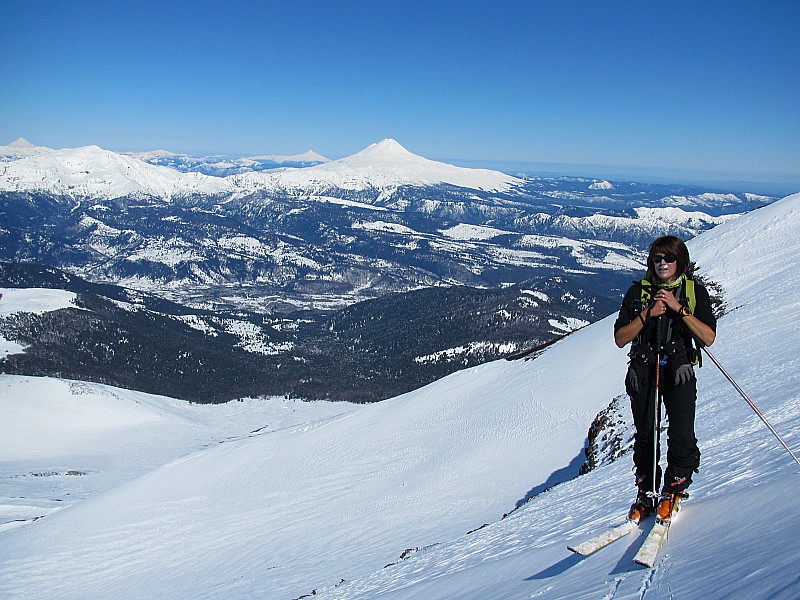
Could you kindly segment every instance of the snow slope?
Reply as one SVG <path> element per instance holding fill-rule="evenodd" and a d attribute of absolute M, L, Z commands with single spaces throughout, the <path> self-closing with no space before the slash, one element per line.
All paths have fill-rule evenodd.
<path fill-rule="evenodd" d="M 121 487 L 92 498 L 28 527 L 8 533 L 0 558 L 17 557 L 0 568 L 0 593 L 8 595 L 23 571 L 31 593 L 55 592 L 60 597 L 104 597 L 119 589 L 130 597 L 152 596 L 154 590 L 187 597 L 215 597 L 223 587 L 239 583 L 273 598 L 295 597 L 319 585 L 367 573 L 396 559 L 405 548 L 433 543 L 459 535 L 479 524 L 496 520 L 581 453 L 587 425 L 610 396 L 611 389 L 596 386 L 589 376 L 571 392 L 561 390 L 552 374 L 571 351 L 567 344 L 541 358 L 543 368 L 533 369 L 534 363 L 495 363 L 467 371 L 391 401 L 364 407 L 338 419 L 221 445 L 167 465 Z M 609 347 L 608 337 L 598 330 L 574 335 L 593 345 Z M 558 435 L 561 443 L 548 442 L 550 433 Z M 591 386 L 598 395 L 580 394 Z"/>
<path fill-rule="evenodd" d="M 0 533 L 19 527 L 139 476 L 189 453 L 230 441 L 298 425 L 352 411 L 355 407 L 347 403 L 306 402 L 278 399 L 244 400 L 223 405 L 197 405 L 164 397 L 91 383 L 56 379 L 0 375 L 0 410 L 4 416 L 0 423 Z M 9 557 L 3 552 L 3 561 Z"/>
<path fill-rule="evenodd" d="M 20 312 L 40 313 L 58 310 L 62 308 L 77 308 L 75 303 L 76 294 L 65 290 L 51 289 L 36 289 L 0 288 L 0 318 Z"/>
<path fill-rule="evenodd" d="M 601 530 L 624 515 L 633 493 L 629 457 L 545 492 L 512 513 L 531 494 L 574 475 L 592 417 L 623 391 L 626 356 L 611 341 L 613 316 L 569 336 L 532 361 L 497 362 L 457 373 L 419 390 L 379 404 L 322 413 L 310 406 L 305 425 L 258 431 L 258 402 L 203 408 L 90 385 L 93 394 L 109 394 L 132 414 L 90 410 L 107 429 L 117 429 L 107 442 L 86 444 L 91 432 L 80 415 L 81 397 L 62 388 L 43 393 L 41 386 L 87 385 L 3 376 L 0 409 L 11 416 L 0 421 L 0 504 L 34 503 L 50 497 L 29 472 L 77 470 L 96 474 L 72 479 L 58 474 L 60 489 L 75 489 L 84 477 L 96 486 L 48 517 L 0 533 L 0 596 L 10 598 L 295 598 L 314 591 L 327 598 L 797 598 L 800 588 L 791 511 L 775 509 L 797 493 L 800 475 L 795 464 L 710 363 L 700 371 L 698 429 L 704 461 L 690 500 L 677 520 L 658 566 L 650 571 L 633 565 L 631 558 L 642 538 L 634 536 L 583 560 L 570 554 L 565 546 Z M 692 241 L 692 252 L 703 273 L 724 285 L 728 309 L 713 351 L 795 449 L 800 445 L 798 330 L 800 303 L 788 291 L 800 289 L 800 276 L 793 264 L 800 248 L 800 193 L 725 224 Z M 240 424 L 252 415 L 251 433 L 221 442 L 210 433 L 241 405 Z M 158 445 L 137 403 L 168 414 L 161 440 L 173 454 L 157 457 Z M 42 420 L 55 424 L 65 418 L 75 434 L 52 437 Z M 183 426 L 175 411 L 203 409 L 187 419 L 197 427 Z M 26 428 L 27 441 L 7 434 L 16 428 Z M 52 450 L 45 458 L 32 450 L 42 444 Z"/>
<path fill-rule="evenodd" d="M 708 359 L 700 373 L 697 431 L 704 460 L 690 498 L 677 518 L 658 563 L 652 571 L 636 565 L 631 561 L 643 538 L 640 534 L 625 539 L 587 559 L 567 552 L 566 543 L 576 543 L 621 521 L 633 494 L 630 456 L 544 493 L 507 518 L 481 530 L 418 553 L 407 560 L 322 594 L 322 598 L 450 598 L 471 599 L 562 598 L 566 599 L 685 598 L 797 599 L 800 595 L 800 551 L 796 543 L 792 511 L 778 508 L 796 496 L 800 485 L 798 466 Z M 760 408 L 798 456 L 800 452 L 800 358 L 800 338 L 796 324 L 800 319 L 800 303 L 791 292 L 800 290 L 800 277 L 792 259 L 800 249 L 800 193 L 697 237 L 688 245 L 705 275 L 724 286 L 729 313 L 721 319 L 713 354 Z M 608 367 L 619 365 L 621 352 L 607 356 Z M 612 327 L 613 316 L 587 329 Z"/>

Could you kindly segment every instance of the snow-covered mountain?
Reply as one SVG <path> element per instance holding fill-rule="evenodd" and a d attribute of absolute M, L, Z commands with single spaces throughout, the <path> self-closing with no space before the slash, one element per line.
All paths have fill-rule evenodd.
<path fill-rule="evenodd" d="M 24 149 L 23 158 L 0 164 L 0 191 L 12 192 L 35 191 L 84 198 L 111 199 L 136 194 L 170 199 L 175 196 L 195 194 L 240 194 L 244 192 L 284 190 L 305 191 L 334 188 L 345 189 L 382 189 L 408 185 L 427 185 L 446 184 L 483 190 L 504 190 L 523 181 L 496 171 L 462 168 L 426 159 L 410 153 L 394 140 L 383 140 L 352 156 L 306 168 L 285 168 L 268 171 L 251 171 L 245 174 L 219 178 L 196 172 L 186 173 L 144 161 L 172 159 L 176 156 L 159 152 L 136 156 L 119 154 L 93 146 L 48 152 L 34 153 L 21 142 L 12 147 Z M 231 168 L 237 165 L 229 162 L 226 166 Z"/>
<path fill-rule="evenodd" d="M 20 137 L 12 142 L 5 146 L 0 146 L 0 162 L 16 160 L 23 158 L 30 157 L 53 152 L 53 150 L 49 148 L 34 145 L 24 138 Z"/>
<path fill-rule="evenodd" d="M 296 598 L 313 593 L 323 598 L 505 598 L 689 598 L 794 599 L 800 590 L 796 569 L 800 557 L 789 511 L 775 510 L 796 495 L 799 469 L 711 363 L 699 370 L 698 431 L 704 463 L 655 569 L 645 571 L 630 561 L 642 538 L 636 534 L 584 560 L 569 553 L 565 546 L 621 520 L 634 493 L 629 456 L 541 493 L 544 488 L 574 476 L 581 461 L 588 428 L 595 414 L 623 394 L 626 357 L 612 342 L 613 315 L 565 338 L 532 361 L 496 362 L 460 372 L 414 392 L 371 406 L 314 406 L 278 431 L 269 411 L 292 412 L 291 404 L 251 401 L 195 410 L 162 398 L 132 395 L 96 385 L 0 376 L 0 504 L 7 521 L 0 535 L 0 593 L 7 598 Z M 789 325 L 800 319 L 800 304 L 789 292 L 800 288 L 800 275 L 793 262 L 800 249 L 800 197 L 800 193 L 699 235 L 689 246 L 705 277 L 721 287 L 728 307 L 712 350 L 795 450 L 800 442 L 798 339 Z M 233 412 L 241 428 L 214 429 Z"/>
<path fill-rule="evenodd" d="M 613 189 L 613 184 L 606 180 L 598 181 L 597 180 L 589 185 L 589 189 L 596 190 L 609 190 Z"/>
<path fill-rule="evenodd" d="M 351 156 L 300 170 L 287 170 L 266 174 L 250 174 L 242 178 L 252 183 L 292 190 L 322 190 L 332 188 L 359 190 L 367 188 L 384 189 L 405 185 L 424 186 L 447 184 L 459 187 L 488 191 L 505 191 L 522 184 L 523 180 L 497 171 L 459 167 L 421 157 L 410 152 L 393 139 L 384 139 Z"/>
<path fill-rule="evenodd" d="M 175 169 L 94 147 L 52 151 L 0 163 L 0 208 L 9 225 L 0 230 L 0 260 L 42 262 L 95 280 L 155 291 L 179 301 L 202 303 L 230 297 L 262 312 L 283 305 L 326 307 L 434 285 L 503 286 L 546 275 L 596 275 L 601 290 L 615 289 L 608 277 L 624 277 L 619 269 L 635 270 L 640 248 L 658 235 L 673 234 L 686 239 L 774 198 L 671 186 L 615 182 L 613 189 L 593 190 L 587 180 L 545 179 L 524 180 L 495 171 L 461 168 L 414 155 L 394 140 L 383 140 L 350 157 L 305 168 L 282 168 L 218 177 Z M 159 152 L 144 157 L 148 161 L 170 161 L 171 154 Z M 222 169 L 241 167 L 208 162 Z M 243 284 L 250 288 L 248 295 L 239 292 Z"/>
<path fill-rule="evenodd" d="M 178 154 L 163 150 L 146 152 L 132 152 L 125 155 L 140 159 L 150 164 L 170 167 L 184 173 L 194 172 L 217 177 L 224 177 L 249 172 L 254 172 L 286 167 L 302 168 L 328 162 L 327 158 L 312 150 L 296 155 L 270 155 L 246 157 L 241 158 L 222 156 L 193 156 L 182 154 Z"/>
<path fill-rule="evenodd" d="M 245 160 L 270 162 L 275 164 L 298 163 L 305 163 L 309 164 L 329 162 L 329 159 L 313 150 L 309 150 L 303 153 L 294 155 L 274 155 L 252 156 Z"/>
<path fill-rule="evenodd" d="M 192 156 L 161 149 L 141 152 L 123 152 L 122 155 L 139 160 L 152 165 L 169 167 L 183 173 L 193 172 L 220 177 L 247 172 L 274 169 L 280 167 L 305 167 L 327 162 L 329 159 L 312 150 L 294 155 L 264 155 L 239 158 L 224 156 Z M 0 162 L 9 162 L 55 152 L 52 148 L 34 145 L 24 138 L 20 137 L 7 145 L 0 147 Z M 82 147 L 72 149 L 64 149 L 64 152 L 83 152 Z M 27 165 L 31 168 L 36 169 L 36 165 Z M 18 174 L 24 177 L 24 172 Z"/>
<path fill-rule="evenodd" d="M 169 199 L 177 195 L 203 194 L 214 195 L 228 191 L 229 187 L 224 180 L 196 173 L 182 173 L 170 168 L 151 165 L 140 160 L 92 146 L 82 148 L 59 150 L 34 155 L 14 161 L 0 164 L 0 190 L 8 192 L 44 192 L 55 195 L 77 198 L 111 199 L 128 196 L 146 196 Z"/>

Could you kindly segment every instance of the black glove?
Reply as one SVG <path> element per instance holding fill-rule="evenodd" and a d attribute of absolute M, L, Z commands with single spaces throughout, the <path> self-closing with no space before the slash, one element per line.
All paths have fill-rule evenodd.
<path fill-rule="evenodd" d="M 679 386 L 684 384 L 691 380 L 694 376 L 694 371 L 692 365 L 688 363 L 684 363 L 677 368 L 675 372 L 675 385 Z"/>
<path fill-rule="evenodd" d="M 631 358 L 628 371 L 626 378 L 626 392 L 631 396 L 638 395 L 647 390 L 651 376 L 651 368 L 655 364 L 656 356 L 650 349 L 640 345 L 633 347 L 629 355 Z"/>

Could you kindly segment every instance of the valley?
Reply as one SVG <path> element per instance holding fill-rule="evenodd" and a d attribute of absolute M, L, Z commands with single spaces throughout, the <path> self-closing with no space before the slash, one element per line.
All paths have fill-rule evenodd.
<path fill-rule="evenodd" d="M 457 167 L 415 155 L 393 140 L 383 140 L 347 158 L 294 168 L 283 167 L 209 176 L 211 161 L 171 156 L 166 167 L 163 153 L 123 155 L 97 148 L 0 150 L 0 233 L 1 287 L 57 287 L 79 293 L 79 308 L 37 317 L 11 316 L 0 322 L 1 334 L 27 349 L 0 362 L 3 372 L 42 375 L 57 374 L 208 403 L 259 395 L 372 402 L 404 393 L 453 372 L 544 343 L 616 311 L 621 293 L 642 270 L 645 247 L 657 236 L 669 234 L 688 239 L 776 198 L 757 194 L 671 185 L 575 178 L 544 178 Z"/>

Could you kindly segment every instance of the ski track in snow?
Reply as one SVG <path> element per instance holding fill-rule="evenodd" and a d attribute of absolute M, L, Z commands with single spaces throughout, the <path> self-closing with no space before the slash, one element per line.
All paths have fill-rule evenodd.
<path fill-rule="evenodd" d="M 579 454 L 592 417 L 622 391 L 627 357 L 611 341 L 612 316 L 562 340 L 531 361 L 497 362 L 469 369 L 397 398 L 370 406 L 302 405 L 279 400 L 200 407 L 139 393 L 55 380 L 0 376 L 0 509 L 33 515 L 55 508 L 53 490 L 76 495 L 38 521 L 0 531 L 0 596 L 7 598 L 294 598 L 313 592 L 325 599 L 637 599 L 696 598 L 796 599 L 800 594 L 799 558 L 790 511 L 775 509 L 797 494 L 800 476 L 797 466 L 708 359 L 700 370 L 697 427 L 703 457 L 701 470 L 652 570 L 631 562 L 649 525 L 589 557 L 578 557 L 565 547 L 622 521 L 634 494 L 630 456 L 542 492 L 515 511 L 515 504 Z M 713 352 L 795 450 L 800 447 L 798 335 L 786 325 L 800 321 L 800 302 L 786 291 L 800 289 L 800 277 L 793 263 L 800 250 L 800 193 L 710 231 L 689 244 L 702 273 L 723 286 L 730 311 L 722 320 Z M 62 474 L 38 478 L 17 476 L 50 470 Z M 81 469 L 85 476 L 64 477 L 65 469 Z"/>

